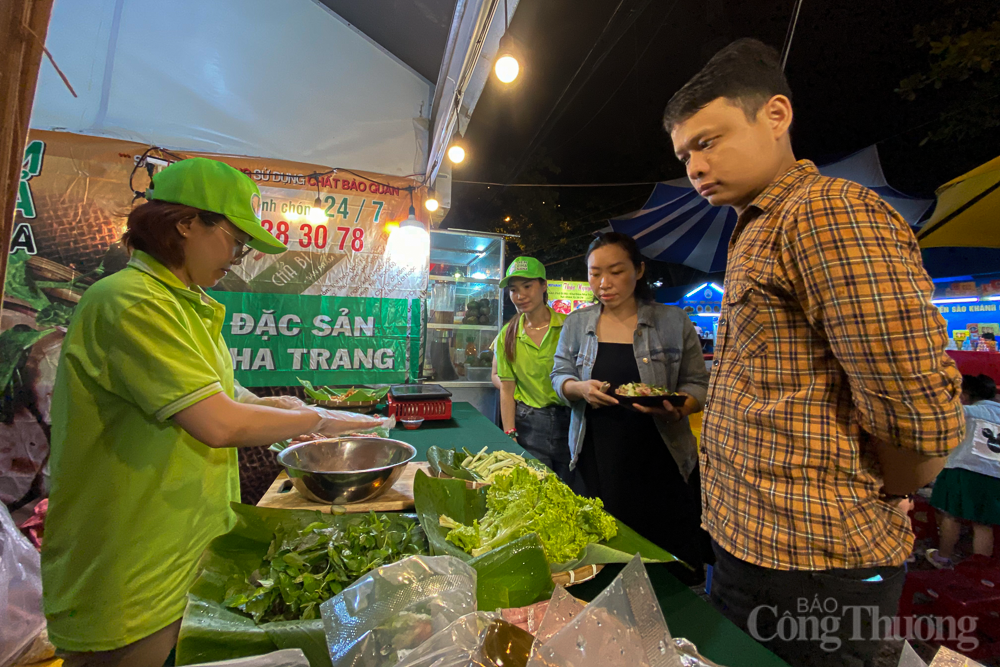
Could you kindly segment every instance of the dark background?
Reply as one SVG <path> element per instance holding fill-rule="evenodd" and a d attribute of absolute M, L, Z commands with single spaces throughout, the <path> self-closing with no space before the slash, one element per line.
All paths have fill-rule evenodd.
<path fill-rule="evenodd" d="M 464 138 L 468 158 L 454 169 L 453 206 L 442 226 L 522 234 L 507 254 L 532 253 L 549 265 L 550 278 L 584 279 L 585 267 L 581 258 L 592 232 L 606 225 L 606 218 L 639 209 L 653 186 L 586 188 L 520 188 L 477 185 L 459 181 L 510 183 L 622 183 L 666 180 L 684 176 L 660 122 L 666 102 L 719 48 L 740 37 L 753 36 L 781 50 L 796 0 L 522 0 L 509 28 L 521 49 L 521 75 L 509 87 L 490 77 Z M 944 81 L 939 90 L 929 85 L 909 101 L 897 91 L 905 78 L 928 71 L 937 57 L 914 37 L 920 25 L 936 35 L 959 34 L 1000 21 L 1000 3 L 984 0 L 803 0 L 786 68 L 796 115 L 792 138 L 797 156 L 825 164 L 876 142 L 889 184 L 910 195 L 930 197 L 939 185 L 1000 154 L 997 124 L 982 120 L 983 110 L 1000 113 L 998 71 L 973 71 L 966 81 Z M 686 284 L 704 276 L 688 267 L 652 264 L 653 277 L 668 284 Z M 928 135 L 949 127 L 951 135 L 923 142 Z"/>

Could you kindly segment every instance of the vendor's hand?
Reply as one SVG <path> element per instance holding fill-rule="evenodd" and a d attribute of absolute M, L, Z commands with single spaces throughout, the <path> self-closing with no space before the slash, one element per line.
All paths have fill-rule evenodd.
<path fill-rule="evenodd" d="M 592 407 L 597 408 L 607 406 L 618 405 L 618 400 L 601 390 L 607 388 L 606 383 L 594 379 L 587 381 L 581 381 L 581 390 L 585 401 Z"/>
<path fill-rule="evenodd" d="M 301 444 L 299 443 L 308 442 L 325 438 L 327 436 L 317 433 L 307 433 L 309 434 L 304 434 L 292 439 L 290 442 L 290 445 Z"/>
<path fill-rule="evenodd" d="M 336 437 L 348 433 L 373 429 L 387 422 L 383 418 L 369 416 L 351 412 L 325 409 L 316 407 L 308 408 L 320 415 L 321 418 L 314 431 L 328 437 Z"/>
<path fill-rule="evenodd" d="M 678 421 L 689 414 L 687 407 L 687 403 L 683 406 L 679 408 L 674 406 L 668 401 L 664 399 L 662 406 L 650 407 L 639 405 L 632 406 L 638 411 L 642 413 L 662 417 L 672 422 Z M 685 394 L 678 392 L 678 395 L 682 395 L 690 399 L 690 397 Z"/>
<path fill-rule="evenodd" d="M 292 396 L 274 396 L 258 398 L 258 405 L 262 405 L 269 407 L 288 410 L 292 410 L 304 407 L 305 403 L 296 397 Z"/>

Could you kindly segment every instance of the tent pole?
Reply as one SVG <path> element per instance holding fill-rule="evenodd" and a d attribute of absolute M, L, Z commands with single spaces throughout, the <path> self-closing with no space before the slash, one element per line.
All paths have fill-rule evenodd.
<path fill-rule="evenodd" d="M 53 0 L 4 0 L 0 5 L 0 115 L 0 158 L 3 162 L 0 176 L 0 236 L 3 246 L 0 250 L 0 310 L 2 310 L 2 298 L 18 188 L 32 105 L 52 8 Z"/>

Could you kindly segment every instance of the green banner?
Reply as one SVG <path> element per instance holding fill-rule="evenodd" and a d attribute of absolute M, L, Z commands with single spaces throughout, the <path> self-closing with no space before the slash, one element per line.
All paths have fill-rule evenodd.
<path fill-rule="evenodd" d="M 223 334 L 232 354 L 236 380 L 245 387 L 292 386 L 299 384 L 297 378 L 307 379 L 318 385 L 346 385 L 402 383 L 415 380 L 418 372 L 418 355 L 414 354 L 414 343 L 419 343 L 420 323 L 420 300 L 414 300 L 213 291 L 211 295 L 227 307 Z"/>

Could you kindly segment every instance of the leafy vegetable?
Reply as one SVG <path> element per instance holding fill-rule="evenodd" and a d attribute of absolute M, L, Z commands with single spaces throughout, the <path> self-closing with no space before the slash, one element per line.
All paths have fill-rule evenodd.
<path fill-rule="evenodd" d="M 247 576 L 235 576 L 228 584 L 223 606 L 239 609 L 253 617 L 257 623 L 285 620 L 316 619 L 320 617 L 319 604 L 340 592 L 370 570 L 423 551 L 416 535 L 420 531 L 412 524 L 405 528 L 390 523 L 388 517 L 371 513 L 359 523 L 340 526 L 317 521 L 300 530 L 279 524 L 261 566 Z"/>
<path fill-rule="evenodd" d="M 440 526 L 440 516 L 444 515 L 468 525 L 483 518 L 487 512 L 487 490 L 492 487 L 469 489 L 465 480 L 433 478 L 418 470 L 414 482 L 414 499 L 416 511 L 429 543 L 432 555 L 450 555 L 471 562 L 476 562 L 469 554 L 445 538 L 450 530 Z M 558 563 L 548 562 L 551 572 L 569 571 L 585 565 L 616 563 L 628 563 L 636 553 L 641 555 L 644 563 L 681 562 L 668 552 L 652 543 L 616 519 L 617 535 L 604 543 L 588 543 L 583 552 L 572 560 Z M 498 550 L 503 551 L 511 547 L 510 543 Z"/>
<path fill-rule="evenodd" d="M 487 513 L 479 520 L 474 520 L 472 525 L 463 524 L 443 514 L 439 519 L 440 525 L 450 529 L 446 539 L 473 556 L 478 556 L 529 533 L 536 533 L 541 540 L 546 558 L 551 564 L 577 559 L 588 543 L 605 541 L 617 535 L 616 521 L 603 510 L 603 503 L 598 499 L 588 499 L 575 495 L 556 475 L 545 475 L 540 477 L 526 466 L 518 466 L 496 477 L 486 493 Z"/>
<path fill-rule="evenodd" d="M 50 303 L 45 294 L 41 291 L 27 271 L 27 263 L 30 257 L 24 250 L 19 250 L 13 254 L 9 256 L 5 284 L 5 292 L 9 295 L 24 301 L 37 310 L 41 310 Z"/>
<path fill-rule="evenodd" d="M 50 328 L 40 331 L 33 330 L 25 325 L 17 325 L 0 333 L 0 422 L 9 423 L 15 410 L 15 396 L 21 383 L 21 370 L 29 355 L 32 346 L 55 329 Z"/>
<path fill-rule="evenodd" d="M 53 302 L 40 310 L 36 315 L 36 323 L 40 326 L 61 326 L 65 327 L 69 325 L 75 308 L 66 304 L 57 302 Z"/>

